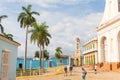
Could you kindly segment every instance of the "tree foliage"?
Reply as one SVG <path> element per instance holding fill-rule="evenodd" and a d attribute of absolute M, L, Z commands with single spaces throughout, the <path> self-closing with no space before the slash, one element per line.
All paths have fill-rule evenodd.
<path fill-rule="evenodd" d="M 55 58 L 60 59 L 62 54 L 62 49 L 61 51 L 62 48 L 61 47 L 57 47 L 55 50 Z"/>
<path fill-rule="evenodd" d="M 43 51 L 44 57 L 47 61 L 49 58 L 49 52 L 46 50 Z M 34 56 L 35 58 L 39 58 L 39 51 L 36 51 Z"/>
<path fill-rule="evenodd" d="M 13 40 L 13 35 L 11 34 L 3 33 L 2 35 L 11 40 Z"/>
<path fill-rule="evenodd" d="M 18 22 L 20 22 L 20 27 L 22 28 L 26 28 L 26 33 L 25 46 L 25 50 L 24 63 L 24 73 L 26 70 L 26 64 L 27 50 L 27 46 L 28 32 L 28 27 L 30 27 L 33 22 L 36 22 L 36 19 L 32 16 L 35 15 L 39 15 L 39 13 L 34 11 L 31 11 L 31 9 L 32 5 L 29 5 L 26 7 L 23 6 L 22 8 L 23 12 L 20 13 L 18 17 Z"/>
<path fill-rule="evenodd" d="M 45 67 L 43 67 L 44 65 L 44 61 L 42 60 L 42 66 L 41 63 L 41 59 L 45 59 L 44 58 L 44 54 L 43 50 L 44 52 L 44 48 L 46 45 L 47 47 L 50 41 L 49 42 L 49 38 L 51 38 L 51 36 L 48 31 L 48 25 L 47 27 L 45 22 L 41 24 L 37 24 L 35 21 L 32 25 L 34 27 L 28 32 L 31 33 L 30 40 L 31 44 L 33 42 L 35 45 L 35 42 L 40 49 L 39 53 L 40 52 L 42 52 L 38 55 L 42 56 L 40 58 L 40 67 L 43 68 Z"/>
<path fill-rule="evenodd" d="M 4 33 L 4 28 L 1 23 L 2 19 L 7 18 L 7 15 L 1 15 L 0 18 L 0 25 L 1 33 Z"/>
<path fill-rule="evenodd" d="M 34 56 L 35 58 L 39 58 L 39 51 L 35 51 L 35 55 Z"/>
<path fill-rule="evenodd" d="M 49 52 L 46 50 L 43 51 L 44 55 L 44 57 L 47 61 L 49 58 Z"/>

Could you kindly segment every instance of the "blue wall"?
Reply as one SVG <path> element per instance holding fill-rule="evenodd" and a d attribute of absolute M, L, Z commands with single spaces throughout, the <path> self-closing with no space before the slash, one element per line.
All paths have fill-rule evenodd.
<path fill-rule="evenodd" d="M 54 58 L 52 58 L 49 60 L 45 60 L 44 63 L 44 68 L 49 68 L 49 62 L 52 61 L 52 67 L 57 67 L 57 65 L 58 61 L 61 61 L 63 64 L 63 65 L 67 65 L 68 63 L 68 59 L 66 58 L 61 58 L 63 59 L 57 60 L 57 59 L 53 57 Z M 39 67 L 39 60 L 32 60 L 32 65 L 32 69 L 38 69 Z M 22 64 L 22 67 L 23 69 L 24 61 L 23 59 L 17 59 L 17 63 L 16 61 L 17 65 L 16 63 L 16 69 L 19 69 L 19 64 Z M 31 60 L 28 59 L 26 62 L 26 68 L 29 69 L 30 69 L 30 62 Z"/>

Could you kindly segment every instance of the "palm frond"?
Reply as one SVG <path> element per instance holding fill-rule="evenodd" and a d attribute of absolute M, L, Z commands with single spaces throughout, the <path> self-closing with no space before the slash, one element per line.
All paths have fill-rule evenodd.
<path fill-rule="evenodd" d="M 43 23 L 40 25 L 35 22 L 31 24 L 33 25 L 31 26 L 34 26 L 32 30 L 28 31 L 33 34 L 31 34 L 31 40 L 32 41 L 37 43 L 37 46 L 39 44 L 43 46 L 43 48 L 45 44 L 47 46 L 48 45 L 50 41 L 49 42 L 49 38 L 48 33 L 50 35 L 47 30 L 48 29 L 44 27 L 47 26 L 45 24 L 47 23 Z M 32 38 L 36 38 L 34 39 L 32 39 Z M 44 26 L 43 27 L 43 25 L 44 25 Z"/>
<path fill-rule="evenodd" d="M 3 16 L 0 16 L 0 23 L 3 18 L 7 18 L 9 16 L 5 15 L 1 15 Z"/>
<path fill-rule="evenodd" d="M 22 11 L 18 17 L 18 21 L 21 21 L 19 20 L 26 16 L 27 15 L 23 12 Z"/>
<path fill-rule="evenodd" d="M 4 27 L 0 24 L 1 33 L 4 33 Z"/>
<path fill-rule="evenodd" d="M 27 7 L 27 10 L 30 11 L 32 6 L 32 5 L 29 4 Z"/>
<path fill-rule="evenodd" d="M 31 14 L 40 15 L 38 12 L 32 11 Z"/>

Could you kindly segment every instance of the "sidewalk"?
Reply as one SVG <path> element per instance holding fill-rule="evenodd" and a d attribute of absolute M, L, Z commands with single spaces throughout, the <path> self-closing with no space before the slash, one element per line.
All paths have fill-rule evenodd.
<path fill-rule="evenodd" d="M 82 80 L 81 77 L 82 73 L 81 75 L 81 68 L 79 67 L 74 67 L 73 71 L 72 76 L 70 76 L 69 72 L 67 76 L 64 76 L 64 74 L 55 74 L 51 72 L 52 73 L 47 73 L 43 75 L 30 77 L 22 78 L 18 78 L 15 80 Z M 87 72 L 86 80 L 120 80 L 120 76 L 119 78 L 120 74 L 119 72 L 99 72 L 96 74 L 95 75 L 93 70 L 86 69 L 88 73 Z"/>

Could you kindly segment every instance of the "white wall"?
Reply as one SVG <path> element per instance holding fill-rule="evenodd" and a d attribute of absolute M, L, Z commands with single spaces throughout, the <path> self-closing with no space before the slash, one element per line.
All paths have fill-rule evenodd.
<path fill-rule="evenodd" d="M 98 61 L 101 62 L 101 54 L 100 41 L 103 36 L 105 36 L 107 40 L 107 55 L 106 53 L 107 58 L 106 56 L 108 62 L 118 62 L 119 61 L 118 54 L 119 56 L 118 51 L 118 40 L 117 39 L 118 33 L 120 30 L 120 21 L 118 21 L 115 23 L 110 25 L 105 28 L 100 30 L 100 31 L 97 32 L 98 38 Z M 112 43 L 110 42 L 113 41 Z"/>
<path fill-rule="evenodd" d="M 1 71 L 1 58 L 2 50 L 6 49 L 10 51 L 10 59 L 9 63 L 10 67 L 9 65 L 9 71 L 8 76 L 9 74 L 9 80 L 16 80 L 16 65 L 17 51 L 17 46 L 15 46 L 6 42 L 2 40 L 0 40 L 0 73 Z"/>

